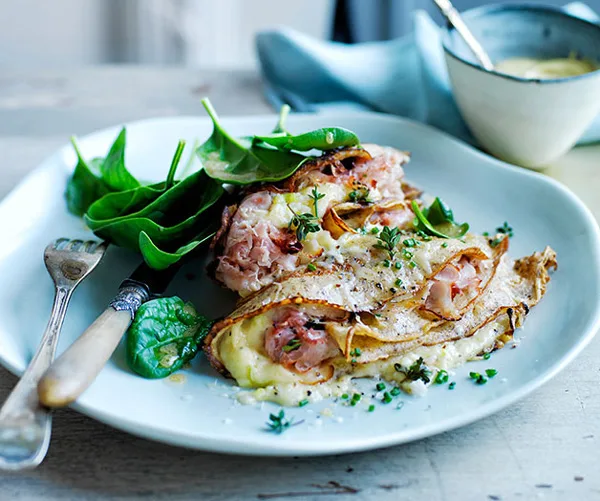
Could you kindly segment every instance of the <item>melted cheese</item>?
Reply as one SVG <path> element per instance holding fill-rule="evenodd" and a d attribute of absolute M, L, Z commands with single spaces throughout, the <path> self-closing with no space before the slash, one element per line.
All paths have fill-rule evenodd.
<path fill-rule="evenodd" d="M 302 384 L 296 374 L 271 361 L 266 355 L 261 354 L 264 332 L 271 324 L 271 318 L 265 314 L 237 325 L 220 342 L 221 356 L 232 375 L 242 387 L 260 387 L 253 391 L 237 393 L 237 398 L 241 403 L 248 404 L 264 401 L 270 401 L 286 406 L 293 406 L 307 398 L 313 402 L 332 397 L 338 397 L 355 392 L 354 378 L 380 378 L 399 385 L 405 392 L 421 395 L 425 387 L 419 383 L 407 381 L 404 374 L 395 370 L 395 363 L 407 368 L 421 356 L 434 377 L 437 371 L 455 368 L 485 352 L 492 349 L 497 338 L 505 333 L 508 328 L 508 323 L 506 317 L 490 323 L 479 330 L 471 337 L 431 347 L 421 346 L 407 354 L 365 364 L 352 365 L 341 359 L 336 362 L 336 372 L 332 380 L 316 385 Z"/>

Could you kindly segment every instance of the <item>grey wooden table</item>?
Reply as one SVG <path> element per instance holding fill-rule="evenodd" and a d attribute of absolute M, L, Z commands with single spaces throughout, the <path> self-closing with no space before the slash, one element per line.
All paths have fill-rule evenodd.
<path fill-rule="evenodd" d="M 236 457 L 191 451 L 154 443 L 117 431 L 68 409 L 55 414 L 53 440 L 47 460 L 38 470 L 17 474 L 0 473 L 0 500 L 200 499 L 213 500 L 281 498 L 359 500 L 449 500 L 600 499 L 600 339 L 596 339 L 568 369 L 525 400 L 473 425 L 414 443 L 372 452 L 320 458 L 280 459 Z M 0 79 L 0 197 L 4 196 L 25 175 L 72 134 L 84 134 L 100 127 L 151 116 L 201 113 L 200 97 L 208 94 L 221 114 L 251 114 L 271 111 L 263 99 L 257 75 L 247 72 L 220 73 L 191 70 L 111 67 L 68 71 L 4 72 Z M 550 174 L 571 186 L 600 215 L 598 202 L 600 146 L 577 149 L 549 169 Z M 5 398 L 17 379 L 0 367 L 0 401 Z"/>

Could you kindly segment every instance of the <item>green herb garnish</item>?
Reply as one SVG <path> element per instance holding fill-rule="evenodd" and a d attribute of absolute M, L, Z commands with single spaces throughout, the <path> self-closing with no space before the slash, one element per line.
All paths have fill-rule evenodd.
<path fill-rule="evenodd" d="M 288 204 L 288 208 L 293 214 L 293 216 L 289 223 L 288 228 L 294 231 L 299 242 L 304 241 L 308 233 L 316 233 L 321 229 L 318 223 L 318 219 L 312 214 L 308 213 L 298 214 Z"/>
<path fill-rule="evenodd" d="M 396 263 L 395 261 L 394 267 L 397 269 L 401 269 L 402 267 L 402 263 L 398 261 Z"/>
<path fill-rule="evenodd" d="M 460 224 L 455 222 L 452 210 L 439 198 L 436 198 L 429 208 L 420 208 L 417 202 L 414 199 L 411 204 L 416 217 L 413 224 L 418 229 L 429 235 L 444 238 L 460 238 L 466 234 L 469 229 L 469 225 L 465 223 Z"/>
<path fill-rule="evenodd" d="M 390 394 L 395 397 L 396 396 L 398 396 L 401 392 L 401 390 L 397 387 L 395 387 L 391 389 Z"/>
<path fill-rule="evenodd" d="M 377 391 L 381 391 L 385 390 L 386 386 L 383 382 L 381 382 L 376 385 L 376 387 Z"/>
<path fill-rule="evenodd" d="M 395 370 L 398 372 L 404 373 L 407 379 L 414 381 L 421 380 L 425 383 L 429 383 L 431 374 L 430 370 L 425 366 L 423 358 L 419 357 L 409 368 L 405 368 L 397 363 L 394 366 Z"/>
<path fill-rule="evenodd" d="M 382 400 L 383 403 L 387 404 L 391 402 L 392 402 L 392 398 L 390 394 L 388 392 L 384 392 Z"/>
<path fill-rule="evenodd" d="M 474 380 L 477 384 L 482 385 L 487 383 L 487 378 L 479 373 L 475 372 L 469 372 L 469 377 Z"/>
<path fill-rule="evenodd" d="M 301 424 L 303 421 L 294 422 L 293 418 L 289 420 L 285 418 L 285 413 L 283 409 L 277 414 L 269 414 L 269 421 L 266 423 L 268 431 L 278 434 L 282 433 L 286 430 L 293 426 Z"/>
<path fill-rule="evenodd" d="M 313 201 L 313 208 L 315 217 L 317 218 L 319 217 L 318 210 L 318 201 L 325 197 L 325 194 L 318 192 L 316 185 L 312 190 L 310 195 L 309 196 Z"/>
<path fill-rule="evenodd" d="M 417 246 L 417 242 L 414 238 L 404 239 L 403 244 L 407 247 L 413 247 Z"/>
<path fill-rule="evenodd" d="M 397 279 L 395 282 L 395 285 L 398 287 L 400 287 L 402 284 L 403 283 L 401 279 Z"/>
<path fill-rule="evenodd" d="M 379 229 L 378 227 L 373 227 L 372 229 L 371 227 L 370 233 L 373 234 L 378 234 L 380 230 Z"/>
<path fill-rule="evenodd" d="M 453 381 L 452 383 L 451 381 L 448 387 L 449 390 L 453 390 L 455 388 L 456 384 L 457 383 Z"/>
<path fill-rule="evenodd" d="M 307 270 L 311 272 L 313 272 L 317 270 L 317 266 L 315 264 L 311 263 L 310 262 L 307 266 Z"/>
<path fill-rule="evenodd" d="M 293 339 L 289 341 L 286 345 L 283 346 L 283 351 L 287 353 L 298 349 L 301 347 L 302 343 L 299 338 L 293 338 Z"/>
<path fill-rule="evenodd" d="M 369 404 L 368 411 L 369 412 L 373 412 L 375 409 L 375 405 L 371 404 L 370 406 Z"/>
<path fill-rule="evenodd" d="M 448 381 L 449 377 L 448 372 L 444 370 L 440 370 L 437 374 L 434 381 L 437 384 L 444 384 Z"/>
<path fill-rule="evenodd" d="M 369 199 L 370 193 L 370 189 L 365 186 L 360 186 L 348 194 L 348 197 L 351 202 L 358 203 L 362 202 L 363 203 L 369 203 L 373 202 Z"/>
<path fill-rule="evenodd" d="M 304 399 L 302 400 L 298 403 L 299 408 L 300 407 L 301 407 L 305 406 L 309 404 L 309 400 L 308 399 Z"/>
<path fill-rule="evenodd" d="M 385 225 L 377 237 L 378 241 L 373 247 L 384 250 L 388 252 L 389 258 L 391 260 L 393 260 L 396 252 L 396 247 L 402 235 L 400 228 L 391 228 Z"/>
<path fill-rule="evenodd" d="M 361 349 L 357 347 L 355 347 L 350 351 L 350 355 L 353 356 L 360 356 L 362 353 Z"/>
<path fill-rule="evenodd" d="M 485 371 L 487 376 L 490 378 L 492 378 L 496 376 L 498 372 L 496 369 L 486 369 Z"/>
<path fill-rule="evenodd" d="M 490 246 L 493 248 L 497 247 L 498 245 L 502 243 L 505 237 L 498 237 L 496 238 L 495 238 L 490 241 Z"/>
<path fill-rule="evenodd" d="M 487 352 L 483 355 L 483 359 L 485 360 L 489 360 L 491 356 L 492 355 L 488 352 Z"/>
<path fill-rule="evenodd" d="M 510 238 L 514 236 L 513 228 L 509 226 L 507 222 L 505 221 L 502 226 L 497 228 L 496 231 L 499 233 L 506 234 Z"/>
<path fill-rule="evenodd" d="M 352 406 L 356 406 L 361 399 L 361 394 L 358 393 L 354 393 L 351 399 L 350 404 Z"/>

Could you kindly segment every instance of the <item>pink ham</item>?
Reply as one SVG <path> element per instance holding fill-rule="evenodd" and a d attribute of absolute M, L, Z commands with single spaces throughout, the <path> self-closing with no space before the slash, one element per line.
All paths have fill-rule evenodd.
<path fill-rule="evenodd" d="M 265 220 L 260 220 L 255 224 L 250 224 L 250 213 L 256 210 L 265 210 L 269 208 L 272 202 L 272 194 L 268 192 L 258 192 L 247 197 L 242 203 L 232 219 L 223 252 L 219 259 L 215 274 L 217 279 L 224 283 L 227 287 L 244 295 L 257 290 L 271 281 L 265 282 L 263 278 L 274 273 L 284 271 L 293 271 L 296 267 L 297 258 L 295 254 L 302 248 L 293 233 L 276 228 L 273 224 Z"/>
<path fill-rule="evenodd" d="M 452 319 L 460 317 L 460 313 L 455 303 L 456 298 L 465 295 L 477 288 L 481 284 L 481 280 L 477 275 L 477 261 L 473 264 L 468 257 L 462 256 L 458 263 L 446 265 L 441 271 L 437 273 L 430 283 L 428 294 L 425 301 L 425 308 L 430 311 L 444 318 Z"/>
<path fill-rule="evenodd" d="M 303 373 L 319 365 L 323 362 L 339 354 L 340 350 L 334 340 L 323 330 L 313 328 L 308 325 L 309 320 L 306 314 L 292 308 L 288 308 L 283 312 L 266 333 L 264 342 L 265 350 L 272 360 L 298 372 Z M 290 350 L 283 349 L 293 340 L 297 348 Z"/>

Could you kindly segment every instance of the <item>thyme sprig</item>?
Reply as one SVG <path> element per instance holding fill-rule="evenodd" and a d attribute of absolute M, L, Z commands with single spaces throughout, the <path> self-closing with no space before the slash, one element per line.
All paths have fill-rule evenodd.
<path fill-rule="evenodd" d="M 288 203 L 288 208 L 293 214 L 293 216 L 289 223 L 288 228 L 295 231 L 298 241 L 303 241 L 306 237 L 308 233 L 315 233 L 320 230 L 320 226 L 318 223 L 318 218 L 313 215 L 314 214 L 309 213 L 297 214 Z"/>
<path fill-rule="evenodd" d="M 388 253 L 390 259 L 393 260 L 396 253 L 396 247 L 400 240 L 402 236 L 401 230 L 398 228 L 391 228 L 385 225 L 377 237 L 378 241 L 373 247 L 384 250 Z"/>
<path fill-rule="evenodd" d="M 303 421 L 294 422 L 293 418 L 291 419 L 286 419 L 284 410 L 283 409 L 277 414 L 269 414 L 269 422 L 266 422 L 267 427 L 267 431 L 272 432 L 277 434 L 281 434 L 292 426 L 300 425 Z"/>
<path fill-rule="evenodd" d="M 313 201 L 314 214 L 317 218 L 319 217 L 318 210 L 318 201 L 325 197 L 324 193 L 317 192 L 319 191 L 315 185 L 312 190 L 310 195 L 309 196 Z"/>
<path fill-rule="evenodd" d="M 404 367 L 400 364 L 396 363 L 394 367 L 396 371 L 404 373 L 407 379 L 414 381 L 421 380 L 425 383 L 430 383 L 431 372 L 424 363 L 423 357 L 419 357 L 416 361 L 407 368 Z"/>

